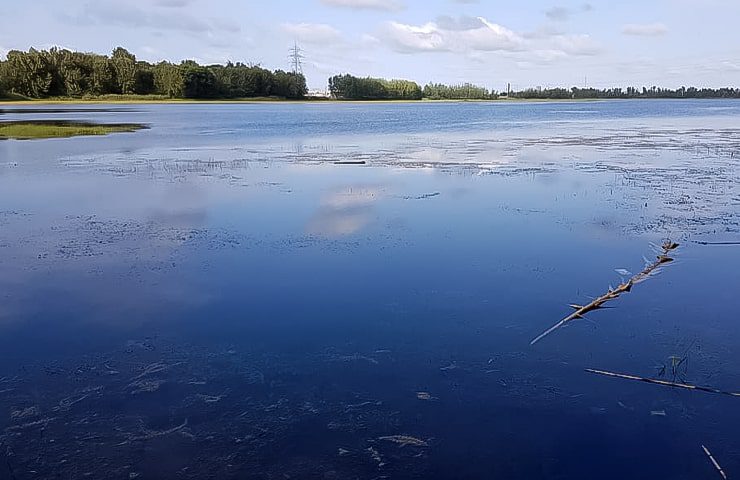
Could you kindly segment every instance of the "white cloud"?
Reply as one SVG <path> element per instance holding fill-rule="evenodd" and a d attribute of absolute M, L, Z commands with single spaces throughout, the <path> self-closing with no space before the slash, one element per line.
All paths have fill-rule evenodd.
<path fill-rule="evenodd" d="M 668 27 L 661 23 L 654 23 L 650 24 L 628 24 L 623 26 L 622 33 L 626 35 L 641 36 L 660 36 L 668 33 Z"/>
<path fill-rule="evenodd" d="M 409 53 L 421 51 L 447 51 L 451 48 L 446 44 L 445 40 L 435 24 L 431 23 L 421 26 L 408 25 L 396 22 L 389 22 L 386 27 L 383 36 L 393 49 L 400 52 Z"/>
<path fill-rule="evenodd" d="M 328 44 L 335 43 L 341 40 L 341 33 L 336 29 L 329 25 L 323 24 L 299 23 L 283 23 L 282 29 L 299 41 L 307 43 L 320 44 Z"/>
<path fill-rule="evenodd" d="M 481 52 L 497 52 L 530 54 L 549 61 L 569 56 L 596 55 L 602 48 L 587 34 L 569 34 L 547 31 L 541 31 L 534 34 L 521 34 L 481 17 L 462 17 L 458 18 L 440 17 L 435 21 L 420 25 L 412 25 L 395 22 L 387 23 L 379 36 L 392 50 L 403 53 L 428 52 L 458 52 L 462 53 Z"/>
<path fill-rule="evenodd" d="M 370 10 L 393 11 L 402 10 L 406 6 L 399 0 L 321 0 L 322 4 L 329 6 L 347 8 L 359 10 Z"/>
<path fill-rule="evenodd" d="M 521 49 L 524 39 L 512 31 L 500 25 L 489 22 L 485 18 L 462 17 L 457 20 L 447 17 L 442 17 L 436 22 L 429 22 L 420 26 L 409 25 L 396 22 L 389 22 L 384 29 L 384 38 L 394 50 L 405 53 L 422 52 L 467 51 L 471 50 L 482 51 L 515 51 Z"/>

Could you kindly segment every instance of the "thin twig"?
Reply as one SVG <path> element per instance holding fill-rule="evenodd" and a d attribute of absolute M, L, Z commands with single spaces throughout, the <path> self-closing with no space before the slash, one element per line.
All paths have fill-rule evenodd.
<path fill-rule="evenodd" d="M 711 387 L 699 386 L 683 383 L 661 380 L 647 378 L 634 375 L 625 374 L 593 369 L 585 369 L 586 372 L 604 376 L 629 380 L 638 381 L 663 386 L 680 388 L 690 390 L 701 391 L 709 393 L 727 395 L 727 396 L 740 397 L 740 393 L 724 391 Z"/>
<path fill-rule="evenodd" d="M 698 241 L 694 241 L 694 243 L 705 246 L 723 246 L 736 245 L 740 245 L 740 241 L 734 241 L 716 242 Z"/>
<path fill-rule="evenodd" d="M 534 345 L 544 338 L 568 323 L 574 320 L 583 319 L 585 314 L 604 307 L 607 302 L 619 298 L 622 294 L 630 292 L 634 285 L 643 281 L 656 271 L 662 266 L 674 260 L 668 254 L 680 245 L 669 240 L 661 246 L 661 252 L 655 261 L 649 264 L 640 272 L 614 289 L 610 288 L 608 292 L 584 306 L 578 305 L 570 305 L 576 311 L 553 326 L 531 341 L 530 345 Z"/>
<path fill-rule="evenodd" d="M 720 475 L 723 479 L 727 480 L 727 476 L 723 470 L 710 451 L 704 445 L 700 445 Z"/>

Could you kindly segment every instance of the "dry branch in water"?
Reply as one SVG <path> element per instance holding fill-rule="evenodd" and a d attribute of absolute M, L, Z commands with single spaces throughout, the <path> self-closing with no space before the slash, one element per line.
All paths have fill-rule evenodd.
<path fill-rule="evenodd" d="M 715 459 L 709 450 L 703 445 L 702 444 L 702 448 L 716 469 L 720 475 L 723 479 L 727 480 L 727 476 L 720 465 L 719 464 Z"/>
<path fill-rule="evenodd" d="M 728 241 L 718 242 L 698 241 L 693 242 L 700 245 L 709 246 L 736 246 L 740 245 L 740 241 Z"/>
<path fill-rule="evenodd" d="M 653 379 L 631 375 L 593 369 L 585 369 L 586 372 L 604 376 L 629 380 L 638 381 L 663 386 L 681 388 L 683 389 L 699 391 L 736 397 L 740 397 L 740 393 L 724 391 L 715 388 L 703 386 L 699 386 L 683 383 Z"/>
<path fill-rule="evenodd" d="M 563 326 L 574 320 L 583 319 L 586 314 L 604 307 L 607 302 L 619 298 L 622 294 L 630 292 L 634 285 L 645 280 L 662 266 L 674 260 L 668 254 L 680 245 L 669 240 L 662 244 L 660 253 L 655 261 L 647 264 L 643 270 L 615 288 L 610 288 L 607 293 L 595 299 L 585 306 L 579 305 L 570 305 L 576 310 L 571 314 L 534 339 L 529 345 L 533 345 Z"/>

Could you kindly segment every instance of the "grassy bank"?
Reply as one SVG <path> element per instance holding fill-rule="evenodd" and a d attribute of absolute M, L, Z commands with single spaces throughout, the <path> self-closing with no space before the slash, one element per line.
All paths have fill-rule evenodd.
<path fill-rule="evenodd" d="M 21 140 L 25 140 L 59 138 L 65 138 L 77 136 L 97 136 L 123 132 L 132 132 L 146 127 L 142 125 L 132 124 L 99 124 L 68 122 L 42 121 L 35 121 L 33 122 L 0 122 L 0 140 L 8 139 Z"/>

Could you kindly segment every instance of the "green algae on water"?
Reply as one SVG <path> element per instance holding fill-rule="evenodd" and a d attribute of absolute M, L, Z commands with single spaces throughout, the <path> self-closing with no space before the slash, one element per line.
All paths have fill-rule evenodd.
<path fill-rule="evenodd" d="M 72 122 L 51 120 L 53 121 L 22 121 L 0 122 L 0 140 L 10 139 L 17 140 L 27 140 L 61 138 L 66 138 L 78 136 L 100 136 L 114 133 L 131 132 L 146 128 L 143 124 L 101 124 L 85 122 Z"/>

